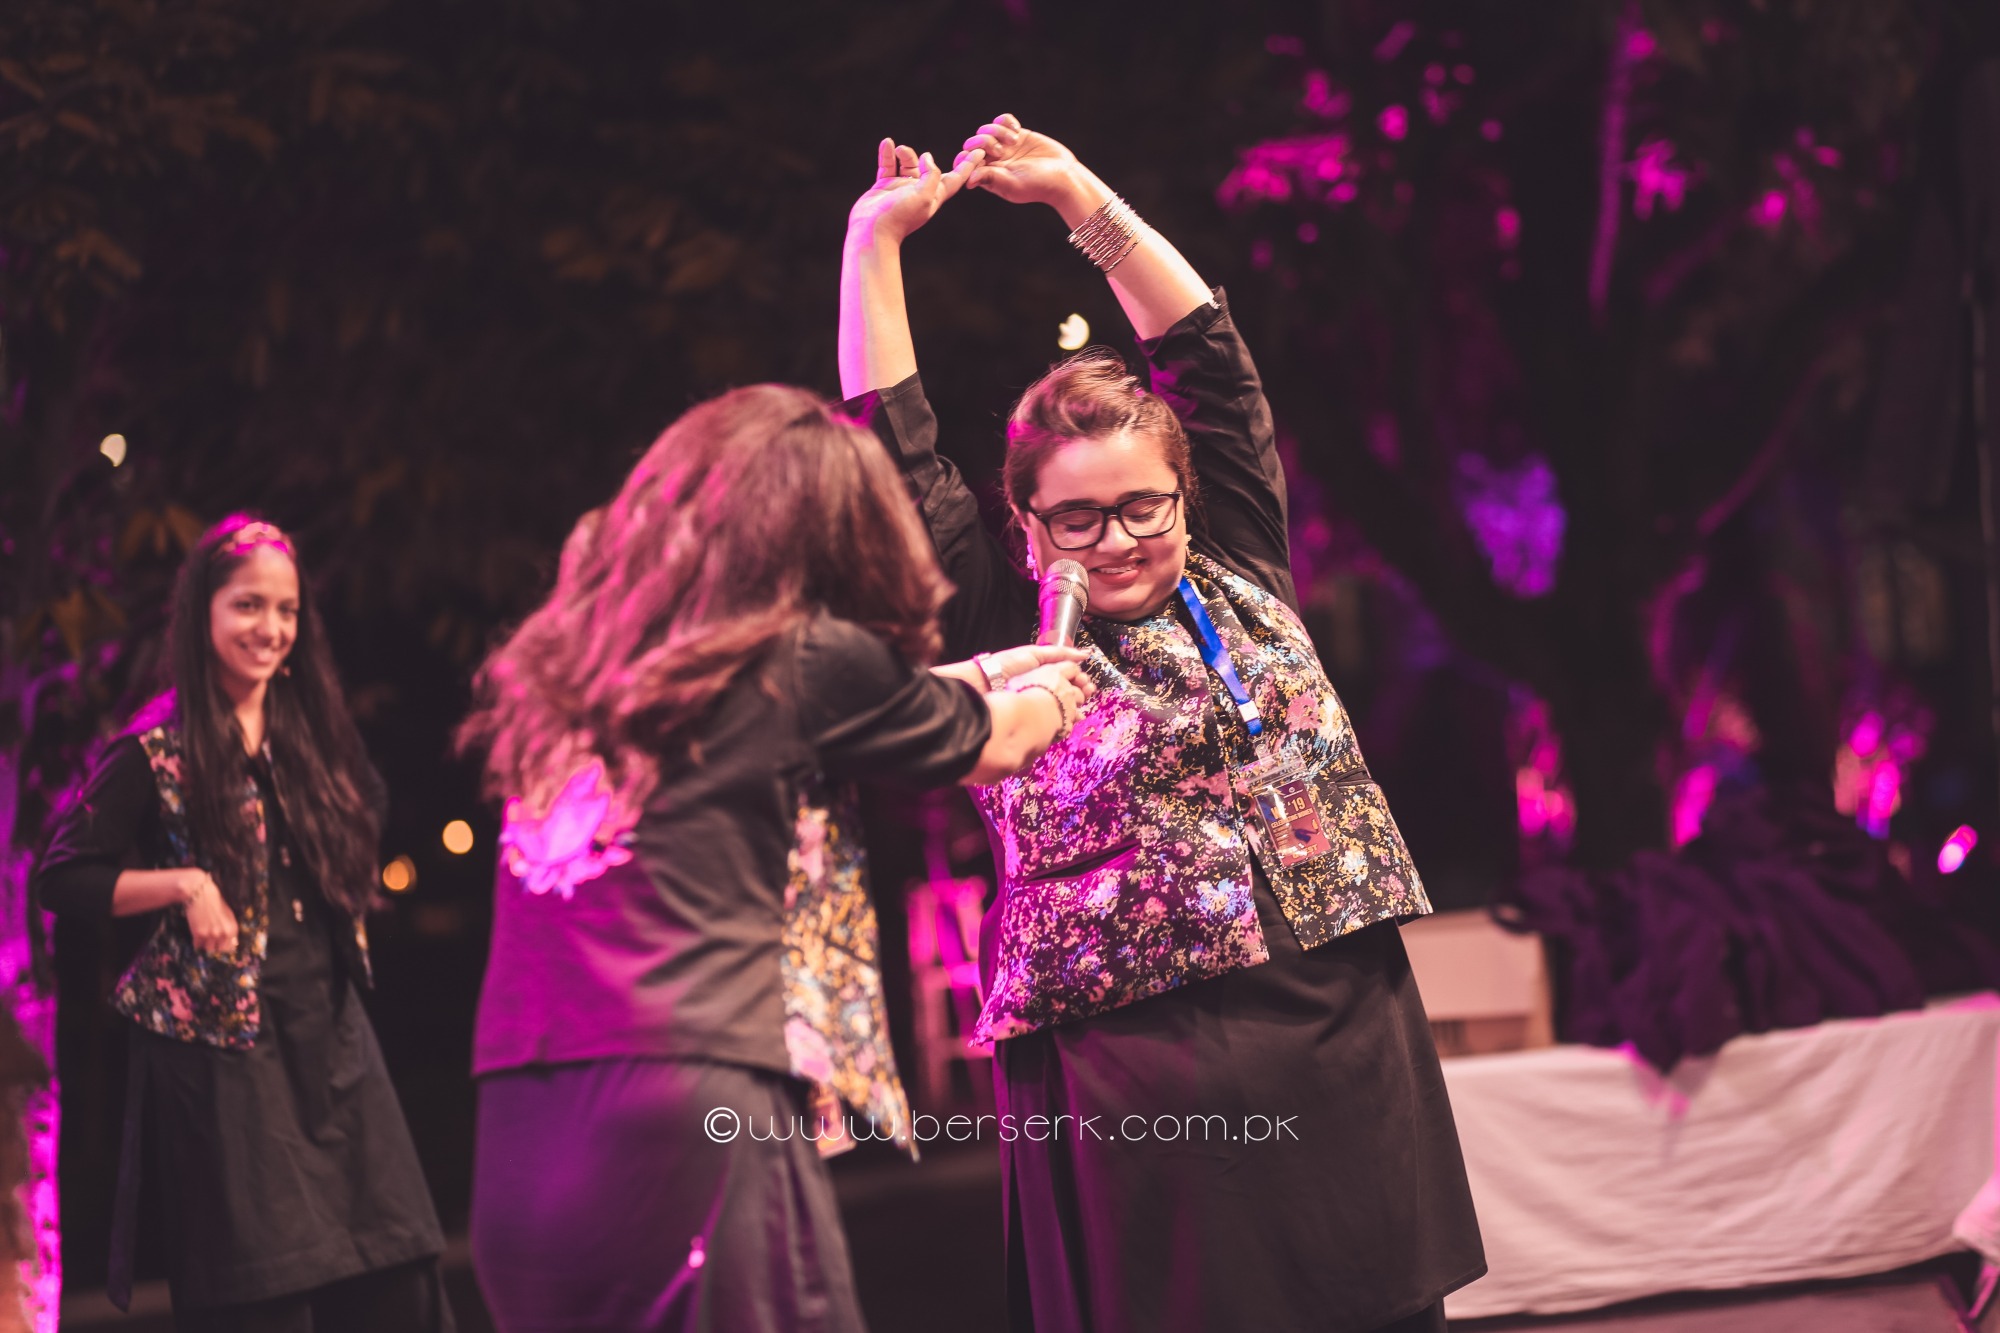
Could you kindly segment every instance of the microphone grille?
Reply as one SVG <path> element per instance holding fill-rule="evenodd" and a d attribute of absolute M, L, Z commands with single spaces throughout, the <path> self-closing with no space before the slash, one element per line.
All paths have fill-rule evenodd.
<path fill-rule="evenodd" d="M 1051 563 L 1044 576 L 1043 587 L 1073 588 L 1087 597 L 1089 585 L 1088 574 L 1080 563 L 1072 559 L 1062 559 Z"/>

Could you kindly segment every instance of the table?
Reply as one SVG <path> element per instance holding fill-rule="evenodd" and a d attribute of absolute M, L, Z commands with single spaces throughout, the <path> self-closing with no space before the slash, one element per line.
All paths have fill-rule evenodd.
<path fill-rule="evenodd" d="M 1994 1171 L 1995 1043 L 2000 1037 L 2000 997 L 1982 995 L 1922 1010 L 1737 1038 L 1712 1057 L 1684 1061 L 1665 1078 L 1627 1051 L 1571 1046 L 1451 1059 L 1443 1063 L 1491 1268 L 1487 1276 L 1447 1299 L 1451 1318 L 1581 1310 L 1670 1291 L 1731 1288 L 1878 1273 L 1963 1248 L 1951 1235 L 1953 1221 Z"/>

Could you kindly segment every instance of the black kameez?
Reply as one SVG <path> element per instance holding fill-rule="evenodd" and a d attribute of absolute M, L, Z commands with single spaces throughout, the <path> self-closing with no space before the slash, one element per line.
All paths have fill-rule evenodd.
<path fill-rule="evenodd" d="M 259 1307 L 247 1326 L 284 1326 L 283 1311 L 264 1307 L 358 1278 L 425 1262 L 421 1274 L 394 1274 L 399 1310 L 369 1305 L 368 1328 L 448 1329 L 452 1323 L 435 1270 L 443 1237 L 403 1115 L 372 1029 L 334 940 L 347 924 L 321 894 L 292 841 L 265 765 L 252 763 L 266 817 L 270 893 L 268 947 L 258 983 L 262 1020 L 255 1046 L 243 1051 L 179 1041 L 131 1026 L 126 1159 L 121 1164 L 119 1234 L 129 1244 L 136 1200 L 133 1151 L 142 1144 L 147 1190 L 156 1190 L 167 1223 L 164 1248 L 177 1321 L 216 1324 L 226 1307 Z M 155 864 L 160 822 L 156 786 L 138 741 L 122 737 L 104 755 L 81 798 L 60 816 L 36 875 L 38 894 L 54 911 L 108 911 L 117 874 L 127 866 Z"/>
<path fill-rule="evenodd" d="M 1013 1327 L 1043 1333 L 1136 1333 L 1237 1327 L 1346 1333 L 1443 1327 L 1441 1298 L 1485 1272 L 1482 1246 L 1439 1061 L 1396 925 L 1380 924 L 1303 951 L 1255 865 L 1254 898 L 1271 960 L 1090 1017 L 997 1042 L 994 1064 L 998 1105 L 1019 1130 L 1033 1116 L 1094 1117 L 1095 1134 L 1002 1134 L 1008 1290 Z M 1203 503 L 1190 546 L 1292 605 L 1283 477 L 1259 377 L 1219 295 L 1146 347 L 1156 389 L 1186 422 Z M 977 503 L 952 464 L 935 454 L 936 424 L 916 377 L 848 406 L 872 420 L 907 474 L 957 596 L 944 612 L 948 657 L 1001 648 L 1034 626 L 1035 592 L 982 529 Z"/>

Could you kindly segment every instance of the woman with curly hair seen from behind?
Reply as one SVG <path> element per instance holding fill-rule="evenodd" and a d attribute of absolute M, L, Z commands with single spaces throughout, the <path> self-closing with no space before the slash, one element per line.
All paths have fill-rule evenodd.
<path fill-rule="evenodd" d="M 857 1330 L 863 1326 L 823 1155 L 860 1136 L 907 1142 L 912 1129 L 884 1024 L 873 916 L 854 830 L 850 783 L 864 777 L 920 788 L 998 779 L 1038 757 L 1082 707 L 1073 651 L 1018 648 L 1002 654 L 1018 688 L 991 694 L 974 664 L 923 669 L 938 653 L 937 609 L 950 592 L 893 466 L 867 434 L 805 390 L 762 384 L 694 407 L 658 437 L 612 501 L 571 534 L 550 596 L 487 662 L 465 739 L 486 749 L 490 791 L 506 802 L 492 944 L 474 1046 L 480 1089 L 473 1213 L 474 1263 L 500 1329 L 522 1333 L 556 1330 Z"/>

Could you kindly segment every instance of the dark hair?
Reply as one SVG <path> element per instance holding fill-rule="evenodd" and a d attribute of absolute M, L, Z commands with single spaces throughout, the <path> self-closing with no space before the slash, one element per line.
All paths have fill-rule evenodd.
<path fill-rule="evenodd" d="M 1142 385 L 1116 350 L 1092 346 L 1055 365 L 1024 392 L 1010 415 L 1002 477 L 1004 493 L 1016 511 L 1025 512 L 1035 491 L 1041 466 L 1051 453 L 1073 441 L 1133 432 L 1156 439 L 1183 492 L 1185 507 L 1191 511 L 1197 500 L 1189 443 L 1181 421 L 1168 403 Z"/>
<path fill-rule="evenodd" d="M 659 757 L 769 645 L 820 609 L 861 624 L 893 643 L 912 664 L 929 664 L 942 646 L 936 614 L 951 592 L 900 474 L 874 437 L 807 390 L 768 384 L 738 389 L 692 408 L 659 436 L 609 504 L 584 516 L 568 539 L 551 595 L 488 659 L 475 681 L 479 705 L 460 731 L 461 746 L 486 745 L 489 792 L 543 803 L 592 755 L 601 759 L 621 809 L 636 813 L 656 782 Z"/>
<path fill-rule="evenodd" d="M 300 569 L 300 602 L 295 640 L 282 672 L 271 679 L 265 698 L 266 738 L 289 832 L 327 900 L 349 911 L 364 911 L 375 898 L 380 821 L 369 796 L 374 781 L 360 737 L 345 701 L 308 582 Z M 265 855 L 241 809 L 245 774 L 244 738 L 215 669 L 209 609 L 214 595 L 259 546 L 269 546 L 299 564 L 292 543 L 277 528 L 240 513 L 223 520 L 202 536 L 182 563 L 173 595 L 169 633 L 173 692 L 142 711 L 137 728 L 166 713 L 177 724 L 182 750 L 182 786 L 191 836 L 226 898 L 239 909 L 246 904 L 255 859 Z"/>

